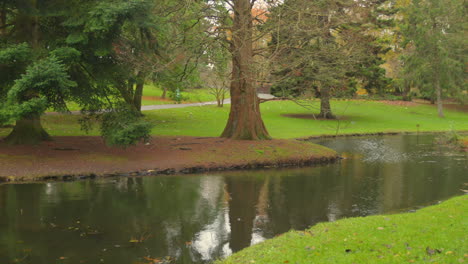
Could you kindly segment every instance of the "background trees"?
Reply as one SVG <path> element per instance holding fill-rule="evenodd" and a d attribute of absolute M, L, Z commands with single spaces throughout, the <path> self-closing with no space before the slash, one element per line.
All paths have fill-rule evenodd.
<path fill-rule="evenodd" d="M 0 97 L 9 99 L 0 107 L 0 122 L 5 123 L 16 120 L 16 126 L 6 140 L 13 144 L 22 143 L 35 143 L 49 138 L 40 125 L 40 116 L 47 108 L 63 112 L 69 111 L 66 102 L 75 101 L 84 113 L 84 122 L 95 117 L 101 122 L 103 134 L 110 144 L 133 143 L 142 138 L 146 138 L 149 132 L 149 125 L 141 120 L 138 113 L 141 107 L 141 99 L 144 83 L 151 74 L 165 72 L 165 76 L 171 76 L 174 68 L 183 68 L 182 74 L 176 78 L 180 81 L 190 74 L 188 65 L 192 56 L 188 56 L 184 46 L 186 42 L 195 47 L 194 41 L 181 41 L 187 39 L 186 31 L 194 28 L 198 23 L 189 19 L 188 15 L 183 17 L 180 24 L 173 21 L 181 14 L 194 14 L 193 9 L 186 12 L 185 6 L 178 1 L 169 0 L 157 3 L 147 0 L 117 1 L 61 1 L 55 0 L 39 1 L 5 1 L 0 6 L 0 44 L 1 92 Z M 124 138 L 119 139 L 114 135 L 119 135 Z"/>
<path fill-rule="evenodd" d="M 466 91 L 466 50 L 467 44 L 465 35 L 467 22 L 466 19 L 466 7 L 464 1 L 454 0 L 444 0 L 440 1 L 432 0 L 424 1 L 418 0 L 414 0 L 404 9 L 405 15 L 402 33 L 406 41 L 406 45 L 409 50 L 408 54 L 403 57 L 405 77 L 422 90 L 429 92 L 430 97 L 434 98 L 437 103 L 439 117 L 444 117 L 442 106 L 443 92 L 447 95 L 451 95 L 459 94 L 464 88 Z"/>
<path fill-rule="evenodd" d="M 67 102 L 76 102 L 82 111 L 84 121 L 95 119 L 101 123 L 103 136 L 120 135 L 107 142 L 112 144 L 133 143 L 148 136 L 150 126 L 141 117 L 142 94 L 146 83 L 153 82 L 174 91 L 176 101 L 182 89 L 197 84 L 218 87 L 213 90 L 219 102 L 223 99 L 226 79 L 230 78 L 231 112 L 222 136 L 237 139 L 268 139 L 269 135 L 262 120 L 256 90 L 267 83 L 272 85 L 276 95 L 296 97 L 307 93 L 321 98 L 320 118 L 334 118 L 329 99 L 334 96 L 354 96 L 358 88 L 364 88 L 370 94 L 400 93 L 381 65 L 388 49 L 397 55 L 400 35 L 404 37 L 405 54 L 394 68 L 403 68 L 398 83 L 404 83 L 406 93 L 412 84 L 439 101 L 439 115 L 443 116 L 441 100 L 443 96 L 458 97 L 465 89 L 466 41 L 463 35 L 466 27 L 464 2 L 460 0 L 398 1 L 403 11 L 395 15 L 394 0 L 322 0 L 314 1 L 296 0 L 274 1 L 238 0 L 188 1 L 167 0 L 157 1 L 148 0 L 82 1 L 43 0 L 3 1 L 0 5 L 0 120 L 2 124 L 16 122 L 16 127 L 7 139 L 12 143 L 32 143 L 49 138 L 40 124 L 40 116 L 46 109 L 67 112 Z M 394 18 L 400 19 L 400 28 L 391 25 Z"/>

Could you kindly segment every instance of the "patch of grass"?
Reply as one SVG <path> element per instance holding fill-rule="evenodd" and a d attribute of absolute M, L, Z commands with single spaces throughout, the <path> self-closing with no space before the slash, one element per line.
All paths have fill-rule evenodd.
<path fill-rule="evenodd" d="M 273 138 L 297 138 L 324 135 L 367 133 L 390 132 L 461 131 L 468 131 L 468 117 L 467 113 L 451 110 L 445 110 L 446 119 L 438 118 L 436 107 L 424 104 L 413 106 L 390 105 L 383 102 L 351 100 L 347 101 L 341 100 L 336 100 L 331 102 L 334 113 L 339 116 L 345 116 L 345 120 L 321 120 L 294 118 L 283 116 L 289 114 L 305 115 L 313 113 L 289 101 L 274 101 L 261 104 L 262 116 L 268 130 Z M 211 136 L 219 136 L 225 127 L 229 113 L 229 104 L 224 107 L 209 106 L 147 111 L 143 112 L 147 119 L 154 124 L 152 135 Z M 79 135 L 87 135 L 79 127 L 77 122 L 78 117 L 69 115 L 55 116 L 43 116 L 44 126 L 52 136 Z M 0 136 L 5 136 L 11 129 L 5 128 L 0 130 Z M 98 135 L 98 129 L 93 129 L 90 134 Z M 318 112 L 319 102 L 317 101 L 312 104 L 317 107 L 316 115 Z"/>
<path fill-rule="evenodd" d="M 162 99 L 160 98 L 163 92 L 163 90 L 158 86 L 151 84 L 145 84 L 143 92 L 143 96 L 147 98 L 142 99 L 142 105 L 157 105 L 172 104 L 176 103 L 169 98 L 169 91 L 167 92 L 166 99 Z M 201 88 L 199 89 L 188 89 L 181 92 L 182 97 L 187 99 L 182 102 L 184 103 L 190 103 L 207 102 L 216 101 L 215 96 L 211 94 L 209 88 Z M 67 102 L 68 109 L 71 111 L 79 111 L 80 109 L 79 105 L 74 102 Z M 227 93 L 225 98 L 229 98 L 229 93 Z M 153 100 L 147 97 L 155 97 Z M 47 111 L 53 111 L 51 108 Z"/>
<path fill-rule="evenodd" d="M 385 132 L 402 132 L 468 130 L 468 114 L 461 112 L 446 110 L 446 119 L 437 118 L 437 111 L 434 106 L 422 105 L 407 107 L 386 104 L 381 102 L 367 101 L 333 101 L 332 106 L 336 115 L 346 115 L 346 120 L 320 120 L 285 117 L 284 114 L 310 114 L 313 113 L 289 101 L 275 101 L 261 104 L 262 116 L 268 130 L 273 138 L 296 138 L 323 135 L 335 135 L 339 126 L 338 134 L 372 133 Z M 180 109 L 171 109 L 151 111 L 145 113 L 154 124 L 153 134 L 158 135 L 216 136 L 220 135 L 226 123 L 229 112 L 229 105 L 222 108 L 214 106 L 195 107 Z M 315 102 L 315 106 L 319 107 L 319 102 Z"/>
<path fill-rule="evenodd" d="M 466 236 L 468 229 L 468 196 L 460 196 L 446 201 L 441 204 L 425 208 L 413 213 L 374 216 L 344 219 L 335 222 L 321 223 L 305 231 L 291 231 L 278 237 L 253 246 L 236 253 L 225 260 L 216 262 L 218 264 L 245 264 L 324 263 L 460 263 L 468 261 Z"/>
<path fill-rule="evenodd" d="M 187 89 L 181 92 L 181 96 L 186 99 L 182 102 L 184 103 L 210 102 L 216 100 L 215 96 L 211 94 L 209 88 L 201 88 L 199 89 Z M 161 87 L 151 84 L 147 84 L 144 88 L 143 96 L 154 96 L 159 97 L 162 95 L 163 91 Z M 143 100 L 142 105 L 151 105 L 160 104 L 175 103 L 172 101 L 170 101 L 169 95 L 170 92 L 168 90 L 166 97 L 169 101 L 160 101 L 148 100 Z M 229 98 L 229 93 L 227 93 L 225 98 Z"/>

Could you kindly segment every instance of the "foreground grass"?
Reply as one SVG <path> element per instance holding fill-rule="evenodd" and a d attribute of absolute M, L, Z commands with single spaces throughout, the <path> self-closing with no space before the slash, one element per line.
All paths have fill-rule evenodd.
<path fill-rule="evenodd" d="M 351 218 L 329 223 L 321 223 L 305 231 L 291 231 L 278 237 L 243 250 L 222 261 L 217 262 L 217 264 L 255 264 L 311 263 L 460 263 L 468 261 L 468 242 L 465 237 L 468 232 L 468 196 L 461 196 L 446 201 L 441 204 L 425 208 L 413 213 L 390 215 L 372 216 L 361 218 Z"/>
<path fill-rule="evenodd" d="M 437 109 L 430 105 L 405 106 L 391 105 L 376 101 L 332 101 L 333 111 L 343 120 L 319 120 L 285 117 L 286 114 L 309 114 L 314 113 L 288 101 L 274 101 L 261 104 L 262 117 L 272 137 L 277 138 L 295 138 L 324 135 L 388 132 L 447 131 L 468 131 L 468 114 L 464 112 L 445 110 L 446 118 L 437 118 Z M 147 119 L 154 124 L 152 135 L 216 136 L 220 135 L 226 123 L 229 112 L 229 104 L 222 108 L 214 106 L 192 107 L 186 108 L 157 110 L 144 112 Z M 86 135 L 85 131 L 81 131 L 78 122 L 78 116 L 60 116 L 43 116 L 44 126 L 49 133 L 54 136 Z M 5 136 L 10 129 L 0 129 L 0 136 Z M 98 135 L 99 131 L 95 128 L 89 135 Z M 319 102 L 315 101 L 314 106 L 319 107 Z"/>

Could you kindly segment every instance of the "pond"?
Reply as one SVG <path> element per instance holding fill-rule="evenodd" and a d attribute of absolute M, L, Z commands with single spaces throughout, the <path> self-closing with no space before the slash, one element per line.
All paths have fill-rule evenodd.
<path fill-rule="evenodd" d="M 0 264 L 19 263 L 44 264 L 59 263 L 207 263 L 227 256 L 241 249 L 292 229 L 304 229 L 319 222 L 336 220 L 345 217 L 410 211 L 460 194 L 468 178 L 467 173 L 468 163 L 466 154 L 457 152 L 436 142 L 433 136 L 402 135 L 327 139 L 315 141 L 340 152 L 346 158 L 335 164 L 307 168 L 276 170 L 248 171 L 201 175 L 103 179 L 62 183 L 0 185 Z"/>

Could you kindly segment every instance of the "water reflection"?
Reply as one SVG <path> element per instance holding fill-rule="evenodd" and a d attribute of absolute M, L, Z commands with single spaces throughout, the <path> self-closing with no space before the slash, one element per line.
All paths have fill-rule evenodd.
<path fill-rule="evenodd" d="M 147 263 L 152 259 L 165 259 L 174 263 L 203 263 L 229 255 L 243 248 L 292 229 L 303 229 L 322 221 L 334 221 L 344 217 L 357 216 L 404 210 L 434 202 L 459 193 L 463 183 L 467 181 L 467 156 L 434 143 L 431 136 L 399 136 L 329 140 L 319 142 L 345 153 L 346 158 L 338 164 L 311 168 L 226 173 L 222 175 L 180 176 L 140 178 L 125 178 L 67 183 L 8 185 L 0 186 L 0 263 Z"/>

